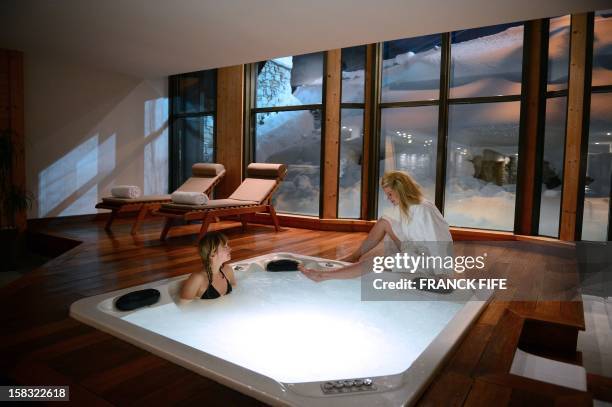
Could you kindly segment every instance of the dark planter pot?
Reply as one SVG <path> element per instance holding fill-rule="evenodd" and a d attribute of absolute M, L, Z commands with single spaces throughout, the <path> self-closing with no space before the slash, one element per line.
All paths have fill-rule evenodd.
<path fill-rule="evenodd" d="M 16 269 L 17 247 L 17 243 L 19 234 L 17 229 L 13 228 L 8 228 L 4 229 L 0 229 L 0 272 L 8 271 Z"/>

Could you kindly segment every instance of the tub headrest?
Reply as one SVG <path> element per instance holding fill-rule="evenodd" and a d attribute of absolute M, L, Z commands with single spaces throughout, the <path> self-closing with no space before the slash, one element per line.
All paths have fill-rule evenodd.
<path fill-rule="evenodd" d="M 152 305 L 158 302 L 160 298 L 160 292 L 156 289 L 149 289 L 139 290 L 128 293 L 118 298 L 115 303 L 115 307 L 121 311 L 130 311 L 147 306 Z"/>
<path fill-rule="evenodd" d="M 276 272 L 297 271 L 298 269 L 299 262 L 295 260 L 287 259 L 280 259 L 271 261 L 266 264 L 266 271 L 272 272 Z"/>

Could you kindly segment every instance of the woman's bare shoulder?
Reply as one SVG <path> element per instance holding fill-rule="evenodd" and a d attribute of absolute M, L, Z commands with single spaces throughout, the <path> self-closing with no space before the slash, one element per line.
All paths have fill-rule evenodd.
<path fill-rule="evenodd" d="M 183 299 L 190 300 L 196 298 L 198 293 L 202 288 L 202 286 L 207 286 L 208 284 L 207 280 L 204 277 L 203 273 L 192 273 L 182 284 L 180 297 Z M 205 289 L 208 287 L 204 287 L 204 291 Z"/>
<path fill-rule="evenodd" d="M 203 273 L 193 273 L 185 280 L 185 284 L 190 283 L 200 283 L 204 281 L 205 279 Z"/>

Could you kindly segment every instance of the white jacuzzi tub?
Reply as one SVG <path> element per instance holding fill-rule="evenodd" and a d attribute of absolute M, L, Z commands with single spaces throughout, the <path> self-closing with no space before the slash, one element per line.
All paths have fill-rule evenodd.
<path fill-rule="evenodd" d="M 330 269 L 342 266 L 342 262 L 288 253 L 275 253 L 232 263 L 237 279 L 237 286 L 231 294 L 215 300 L 200 300 L 184 303 L 178 299 L 178 290 L 186 275 L 82 299 L 71 305 L 70 314 L 73 318 L 102 330 L 164 358 L 269 404 L 306 406 L 403 405 L 415 402 L 445 358 L 484 308 L 486 301 L 457 302 L 440 300 L 440 294 L 417 293 L 424 301 L 361 301 L 361 284 L 359 279 L 314 283 L 298 272 L 265 272 L 265 263 L 277 259 L 296 259 L 313 268 Z M 121 312 L 114 307 L 114 300 L 123 294 L 145 288 L 155 288 L 161 292 L 159 303 L 135 311 Z"/>

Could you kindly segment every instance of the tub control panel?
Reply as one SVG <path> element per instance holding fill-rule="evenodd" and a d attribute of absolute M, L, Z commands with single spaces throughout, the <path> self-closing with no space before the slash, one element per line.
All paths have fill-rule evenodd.
<path fill-rule="evenodd" d="M 360 378 L 358 379 L 353 379 L 330 381 L 325 382 L 321 384 L 321 388 L 323 393 L 327 395 L 349 393 L 361 392 L 366 391 L 373 391 L 378 390 L 374 383 L 372 379 L 368 378 Z"/>

